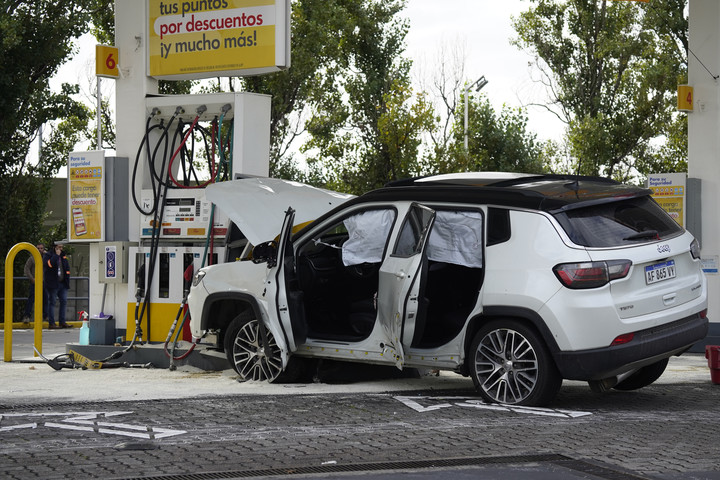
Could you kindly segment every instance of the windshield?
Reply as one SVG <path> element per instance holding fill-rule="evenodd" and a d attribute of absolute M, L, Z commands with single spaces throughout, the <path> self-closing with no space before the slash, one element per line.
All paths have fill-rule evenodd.
<path fill-rule="evenodd" d="M 555 216 L 573 242 L 586 247 L 612 247 L 635 244 L 664 239 L 681 234 L 684 230 L 653 200 L 648 196 L 578 208 L 559 213 Z"/>

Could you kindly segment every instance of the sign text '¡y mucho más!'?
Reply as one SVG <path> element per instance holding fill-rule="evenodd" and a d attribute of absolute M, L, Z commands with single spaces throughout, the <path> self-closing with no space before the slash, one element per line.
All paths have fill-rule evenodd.
<path fill-rule="evenodd" d="M 174 45 L 174 53 L 185 53 L 198 52 L 212 50 L 218 50 L 221 45 L 220 39 L 208 39 L 204 33 L 202 39 L 192 41 L 176 42 Z M 224 49 L 244 47 L 251 47 L 257 45 L 257 31 L 254 29 L 250 35 L 245 36 L 243 30 L 238 37 L 224 38 Z M 160 44 L 162 58 L 167 59 L 171 51 L 172 43 L 161 43 Z"/>

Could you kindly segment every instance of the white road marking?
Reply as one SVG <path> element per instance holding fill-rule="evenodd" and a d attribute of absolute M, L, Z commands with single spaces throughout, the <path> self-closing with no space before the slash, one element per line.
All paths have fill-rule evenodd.
<path fill-rule="evenodd" d="M 423 396 L 419 397 L 395 396 L 394 398 L 409 407 L 418 412 L 423 413 L 456 406 L 461 407 L 506 412 L 556 417 L 561 418 L 575 418 L 592 415 L 592 412 L 587 412 L 545 408 L 492 404 L 486 403 L 473 397 L 427 397 Z M 449 399 L 453 403 L 448 403 Z"/>
<path fill-rule="evenodd" d="M 22 428 L 30 428 L 47 427 L 68 430 L 93 432 L 101 434 L 125 436 L 153 440 L 187 433 L 186 431 L 155 427 L 100 421 L 109 417 L 131 414 L 131 411 L 117 411 L 113 412 L 94 412 L 36 413 L 0 414 L 0 425 L 4 419 L 27 417 L 34 417 L 49 418 L 66 417 L 58 421 L 47 421 L 43 423 L 29 423 L 17 425 L 0 426 L 1 432 L 9 431 Z"/>
<path fill-rule="evenodd" d="M 8 431 L 27 428 L 37 428 L 38 424 L 36 423 L 31 423 L 27 424 L 15 425 L 12 426 L 0 427 L 0 432 Z"/>

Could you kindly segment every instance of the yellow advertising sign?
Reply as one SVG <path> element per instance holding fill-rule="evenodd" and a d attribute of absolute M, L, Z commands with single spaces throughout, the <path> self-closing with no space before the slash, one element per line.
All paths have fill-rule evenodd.
<path fill-rule="evenodd" d="M 266 73 L 289 67 L 289 0 L 208 0 L 198 1 L 176 0 L 148 0 L 148 56 L 149 60 L 148 71 L 150 76 L 167 79 L 191 79 L 221 76 L 234 76 Z"/>
<path fill-rule="evenodd" d="M 681 197 L 654 197 L 657 203 L 680 225 L 684 225 L 683 213 L 684 209 L 684 197 L 680 196 Z"/>
<path fill-rule="evenodd" d="M 655 200 L 679 225 L 684 226 L 684 204 L 686 193 L 686 179 L 687 175 L 684 173 L 666 173 L 662 174 L 648 174 L 648 187 L 652 192 L 652 196 Z"/>
<path fill-rule="evenodd" d="M 96 45 L 96 75 L 98 76 L 115 78 L 119 77 L 118 60 L 119 55 L 118 48 L 112 46 L 100 45 Z"/>
<path fill-rule="evenodd" d="M 104 151 L 91 151 L 89 152 L 74 152 L 70 154 L 68 164 L 68 237 L 69 241 L 102 241 L 104 237 Z"/>

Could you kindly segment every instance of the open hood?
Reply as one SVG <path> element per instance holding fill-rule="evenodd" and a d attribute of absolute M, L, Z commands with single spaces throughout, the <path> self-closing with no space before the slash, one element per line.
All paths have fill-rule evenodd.
<path fill-rule="evenodd" d="M 296 210 L 295 226 L 313 220 L 354 196 L 314 187 L 301 183 L 267 177 L 254 177 L 217 183 L 206 188 L 205 193 L 208 200 L 212 202 L 228 216 L 254 246 L 266 241 L 273 240 L 280 232 L 286 212 L 289 206 Z"/>

